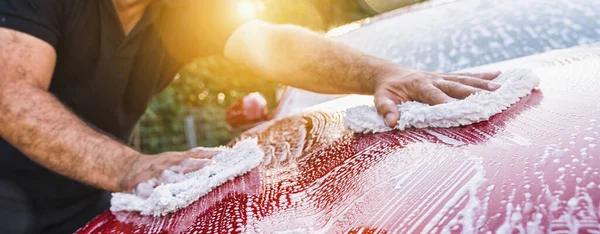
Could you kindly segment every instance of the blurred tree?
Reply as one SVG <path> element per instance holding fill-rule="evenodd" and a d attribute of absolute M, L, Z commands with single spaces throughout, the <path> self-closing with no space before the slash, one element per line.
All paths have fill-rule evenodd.
<path fill-rule="evenodd" d="M 184 67 L 178 74 L 173 81 L 164 91 L 154 98 L 139 124 L 134 141 L 141 150 L 148 153 L 156 153 L 168 150 L 183 150 L 188 148 L 185 136 L 184 118 L 189 115 L 194 117 L 196 139 L 199 146 L 216 146 L 224 144 L 239 134 L 239 131 L 229 130 L 224 122 L 226 111 L 235 101 L 252 92 L 260 92 L 268 101 L 272 108 L 275 104 L 277 84 L 261 78 L 252 72 L 220 56 L 211 56 L 213 57 L 200 58 Z"/>
<path fill-rule="evenodd" d="M 265 5 L 265 10 L 259 18 L 266 21 L 274 23 L 294 24 L 309 28 L 316 31 L 326 31 L 332 28 L 371 16 L 369 12 L 363 9 L 357 0 L 264 0 L 261 2 Z"/>
<path fill-rule="evenodd" d="M 252 72 L 229 61 L 220 55 L 206 58 L 200 58 L 182 69 L 171 84 L 151 102 L 147 111 L 136 128 L 133 141 L 134 146 L 146 153 L 156 153 L 169 150 L 184 150 L 188 148 L 186 141 L 184 120 L 186 116 L 193 116 L 194 120 L 197 145 L 202 146 L 216 146 L 225 144 L 241 132 L 228 129 L 224 121 L 226 111 L 231 104 L 251 92 L 260 92 L 267 100 L 271 108 L 276 104 L 276 93 L 278 85 L 272 82 L 265 81 Z M 259 2 L 264 6 L 264 11 L 256 16 L 261 19 L 273 23 L 295 24 L 317 31 L 325 31 L 337 26 L 367 17 L 369 13 L 365 12 L 356 0 L 264 0 Z"/>
<path fill-rule="evenodd" d="M 373 15 L 361 7 L 360 0 L 310 0 L 306 1 L 313 4 L 319 12 L 320 16 L 321 16 L 324 23 L 324 30 L 329 30 L 336 27 L 355 21 L 360 20 Z"/>
<path fill-rule="evenodd" d="M 315 6 L 308 1 L 288 0 L 268 0 L 264 1 L 265 11 L 258 17 L 265 21 L 280 24 L 294 24 L 309 28 L 313 30 L 320 31 L 324 29 L 324 22 L 319 12 Z"/>
<path fill-rule="evenodd" d="M 376 14 L 385 12 L 393 10 L 402 7 L 414 4 L 425 1 L 427 0 L 359 0 L 359 1 L 364 9 L 369 12 L 372 13 Z"/>

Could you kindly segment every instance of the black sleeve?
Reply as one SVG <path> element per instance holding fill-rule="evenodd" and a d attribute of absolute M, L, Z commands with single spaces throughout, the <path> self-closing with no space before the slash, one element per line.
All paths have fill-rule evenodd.
<path fill-rule="evenodd" d="M 59 26 L 61 11 L 61 3 L 57 0 L 0 0 L 0 26 L 29 34 L 47 42 L 51 45 L 56 48 L 60 32 Z"/>
<path fill-rule="evenodd" d="M 159 28 L 162 39 L 170 55 L 182 63 L 186 63 L 198 57 L 209 55 L 222 54 L 226 42 L 229 37 L 245 20 L 236 14 L 236 4 L 237 0 L 184 0 L 182 1 L 171 1 L 162 14 L 161 19 L 161 24 Z"/>

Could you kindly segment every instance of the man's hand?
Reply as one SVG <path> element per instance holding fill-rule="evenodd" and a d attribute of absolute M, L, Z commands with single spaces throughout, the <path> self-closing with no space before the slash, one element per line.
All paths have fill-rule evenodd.
<path fill-rule="evenodd" d="M 156 155 L 140 155 L 131 165 L 121 179 L 121 191 L 124 192 L 131 193 L 138 184 L 152 179 L 156 179 L 161 183 L 168 183 L 165 178 L 161 178 L 164 171 L 168 169 L 171 169 L 178 173 L 186 173 L 198 170 L 202 168 L 211 162 L 211 158 L 224 150 L 217 148 L 200 148 L 202 147 L 183 152 L 166 152 Z M 194 161 L 194 163 L 181 164 L 187 159 L 200 159 Z"/>
<path fill-rule="evenodd" d="M 398 104 L 409 101 L 418 101 L 432 105 L 442 104 L 454 99 L 464 99 L 470 95 L 483 90 L 492 91 L 498 89 L 500 85 L 490 81 L 498 76 L 499 72 L 488 73 L 458 74 L 445 74 L 419 71 L 407 69 L 398 68 L 388 72 L 382 72 L 380 77 L 374 78 L 374 92 L 375 104 L 378 112 L 385 120 L 386 124 L 392 128 L 396 126 L 401 114 L 396 106 Z"/>

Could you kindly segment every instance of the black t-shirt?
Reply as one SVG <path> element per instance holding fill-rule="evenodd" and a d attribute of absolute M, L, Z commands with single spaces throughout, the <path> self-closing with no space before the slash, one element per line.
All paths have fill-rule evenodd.
<path fill-rule="evenodd" d="M 181 65 L 203 55 L 220 54 L 229 35 L 242 23 L 235 15 L 232 0 L 156 0 L 149 6 L 141 20 L 129 34 L 125 35 L 111 0 L 0 0 L 0 27 L 8 28 L 30 34 L 52 45 L 57 52 L 57 62 L 49 91 L 82 119 L 100 131 L 126 143 L 133 128 L 145 110 L 152 96 L 161 91 L 171 80 Z M 99 199 L 101 191 L 56 174 L 33 162 L 4 140 L 0 138 L 0 184 L 8 183 L 30 202 L 36 225 L 50 226 L 76 215 L 94 200 Z M 0 187 L 0 201 L 3 195 Z"/>

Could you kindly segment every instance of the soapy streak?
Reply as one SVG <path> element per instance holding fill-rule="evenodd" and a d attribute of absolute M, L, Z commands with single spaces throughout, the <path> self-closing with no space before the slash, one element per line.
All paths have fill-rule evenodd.
<path fill-rule="evenodd" d="M 185 207 L 207 194 L 213 189 L 238 176 L 246 173 L 259 165 L 262 161 L 264 157 L 264 152 L 258 147 L 256 138 L 238 142 L 234 147 L 216 155 L 213 159 L 214 163 L 208 165 L 200 170 L 183 175 L 183 178 L 174 183 L 162 184 L 153 189 L 147 198 L 141 194 L 113 193 L 111 201 L 111 212 L 124 211 L 137 211 L 144 215 L 161 216 Z"/>
<path fill-rule="evenodd" d="M 531 93 L 531 90 L 539 85 L 539 79 L 530 69 L 514 69 L 505 71 L 492 81 L 503 84 L 500 88 L 494 92 L 484 91 L 479 92 L 468 97 L 463 100 L 458 100 L 443 104 L 433 106 L 419 102 L 413 101 L 400 104 L 398 106 L 401 116 L 396 125 L 396 129 L 400 130 L 404 130 L 408 128 L 421 128 L 436 127 L 445 128 L 466 125 L 488 120 L 492 116 L 505 110 L 525 96 Z M 374 106 L 357 106 L 346 110 L 346 115 L 344 121 L 344 125 L 349 129 L 355 132 L 366 133 L 373 133 L 390 131 L 393 129 L 386 125 L 383 119 L 378 115 Z"/>

